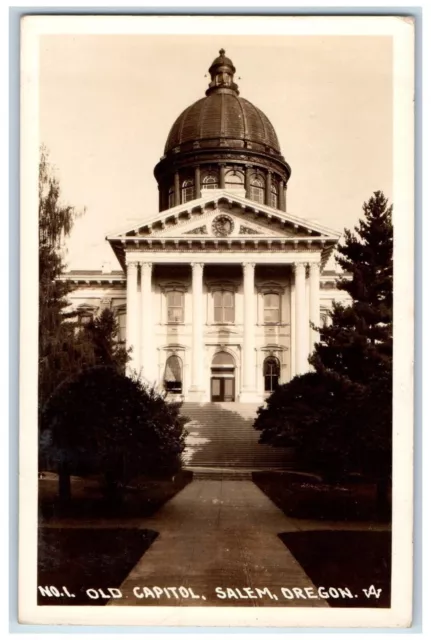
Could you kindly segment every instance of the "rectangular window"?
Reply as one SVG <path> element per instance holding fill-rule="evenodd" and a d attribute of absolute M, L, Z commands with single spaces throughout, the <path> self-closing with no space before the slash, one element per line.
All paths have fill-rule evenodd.
<path fill-rule="evenodd" d="M 228 291 L 220 291 L 214 293 L 214 323 L 234 323 L 235 318 L 234 309 L 234 296 L 232 292 Z"/>
<path fill-rule="evenodd" d="M 183 292 L 172 291 L 167 293 L 167 319 L 168 323 L 184 323 L 184 296 Z"/>
<path fill-rule="evenodd" d="M 125 342 L 126 340 L 126 313 L 120 313 L 118 316 L 118 326 L 119 330 L 118 334 L 118 338 L 120 342 Z"/>
<path fill-rule="evenodd" d="M 275 294 L 269 293 L 264 295 L 264 323 L 271 324 L 280 322 L 280 294 Z"/>

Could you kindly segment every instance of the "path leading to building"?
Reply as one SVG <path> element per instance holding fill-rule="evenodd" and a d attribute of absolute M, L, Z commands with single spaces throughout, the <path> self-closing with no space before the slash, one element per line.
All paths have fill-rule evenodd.
<path fill-rule="evenodd" d="M 193 481 L 155 514 L 140 525 L 160 532 L 157 539 L 124 581 L 120 588 L 125 598 L 111 601 L 110 606 L 151 605 L 170 606 L 181 605 L 204 606 L 328 606 L 324 600 L 284 599 L 281 589 L 315 587 L 305 573 L 278 537 L 278 533 L 299 529 L 292 520 L 288 518 L 250 481 Z M 191 589 L 198 598 L 182 597 L 176 598 L 173 591 L 169 600 L 164 592 L 157 600 L 149 596 L 155 586 L 161 589 L 170 587 Z M 219 599 L 215 590 L 219 586 L 227 596 L 227 589 L 239 589 L 243 598 Z M 267 594 L 261 597 L 245 599 L 248 593 L 256 594 L 265 588 L 279 599 L 272 598 Z M 146 586 L 147 598 L 135 597 L 145 593 Z"/>

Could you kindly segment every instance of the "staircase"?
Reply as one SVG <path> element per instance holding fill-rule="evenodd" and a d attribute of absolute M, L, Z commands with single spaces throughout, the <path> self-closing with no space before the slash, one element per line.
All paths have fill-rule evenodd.
<path fill-rule="evenodd" d="M 181 413 L 189 419 L 185 426 L 188 433 L 183 461 L 185 467 L 193 470 L 195 479 L 204 478 L 208 479 L 222 475 L 224 479 L 243 479 L 251 477 L 251 471 L 262 469 L 290 469 L 294 467 L 293 451 L 289 449 L 278 449 L 258 443 L 260 433 L 253 428 L 253 424 L 258 406 L 257 404 L 232 403 L 195 403 L 187 402 L 182 405 Z"/>

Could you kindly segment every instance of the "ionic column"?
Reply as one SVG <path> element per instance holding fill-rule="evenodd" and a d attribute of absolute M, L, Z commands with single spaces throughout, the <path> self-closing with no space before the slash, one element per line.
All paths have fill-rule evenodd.
<path fill-rule="evenodd" d="M 203 368 L 204 352 L 203 329 L 203 263 L 192 263 L 191 267 L 192 269 L 192 356 L 191 379 L 191 386 L 189 392 L 189 396 L 198 401 L 202 399 L 203 391 Z"/>
<path fill-rule="evenodd" d="M 272 172 L 268 170 L 266 177 L 265 201 L 265 204 L 269 206 L 271 205 L 271 196 L 272 176 Z"/>
<path fill-rule="evenodd" d="M 141 369 L 141 374 L 144 379 L 151 384 L 155 382 L 154 378 L 154 342 L 152 334 L 153 330 L 152 319 L 152 263 L 145 262 L 141 262 L 141 355 L 140 361 Z"/>
<path fill-rule="evenodd" d="M 311 263 L 309 269 L 310 269 L 309 276 L 310 280 L 309 285 L 309 294 L 310 298 L 309 302 L 310 316 L 310 322 L 316 326 L 320 326 L 320 263 Z M 313 330 L 310 326 L 310 355 L 314 350 L 314 344 L 319 341 L 320 337 L 319 331 Z"/>
<path fill-rule="evenodd" d="M 250 190 L 251 184 L 252 166 L 250 165 L 246 165 L 245 178 L 245 184 L 246 198 L 250 199 L 251 192 Z"/>
<path fill-rule="evenodd" d="M 130 359 L 128 363 L 127 368 L 129 375 L 134 371 L 139 369 L 139 345 L 138 322 L 138 290 L 137 286 L 138 280 L 138 263 L 130 261 L 127 265 L 127 279 L 126 302 L 127 307 L 126 312 L 126 349 L 131 348 Z"/>
<path fill-rule="evenodd" d="M 295 279 L 295 332 L 296 336 L 295 347 L 295 371 L 296 375 L 301 375 L 305 373 L 309 370 L 308 364 L 309 342 L 309 327 L 306 310 L 305 278 L 306 274 L 305 269 L 306 267 L 304 263 L 295 263 L 294 267 Z"/>
<path fill-rule="evenodd" d="M 285 211 L 284 192 L 284 185 L 283 180 L 279 180 L 278 185 L 278 206 L 279 210 L 284 211 Z"/>
<path fill-rule="evenodd" d="M 195 178 L 194 183 L 195 195 L 195 199 L 197 199 L 201 197 L 201 186 L 200 182 L 201 182 L 200 170 L 200 166 L 196 166 L 195 169 Z"/>
<path fill-rule="evenodd" d="M 175 206 L 181 204 L 180 182 L 179 174 L 177 170 L 174 175 L 174 186 L 175 202 Z"/>
<path fill-rule="evenodd" d="M 219 187 L 220 189 L 224 189 L 225 187 L 225 164 L 220 164 L 219 171 Z"/>
<path fill-rule="evenodd" d="M 256 373 L 255 350 L 256 312 L 254 277 L 255 264 L 249 263 L 243 263 L 243 355 L 242 360 L 243 376 L 243 385 L 240 396 L 241 402 L 252 402 L 256 400 Z"/>

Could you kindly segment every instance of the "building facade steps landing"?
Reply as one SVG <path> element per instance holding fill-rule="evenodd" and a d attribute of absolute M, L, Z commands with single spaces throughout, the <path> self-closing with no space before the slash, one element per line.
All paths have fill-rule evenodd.
<path fill-rule="evenodd" d="M 195 471 L 193 478 L 197 479 L 204 473 L 203 469 L 212 469 L 219 479 L 222 470 L 241 470 L 248 475 L 250 480 L 252 470 L 273 469 L 293 469 L 295 465 L 294 454 L 292 449 L 275 448 L 259 443 L 259 432 L 254 429 L 253 425 L 259 405 L 250 403 L 227 402 L 223 403 L 199 403 L 185 402 L 181 408 L 181 412 L 187 419 L 185 427 L 188 433 L 186 441 L 186 447 L 183 457 L 183 463 L 185 467 Z"/>

